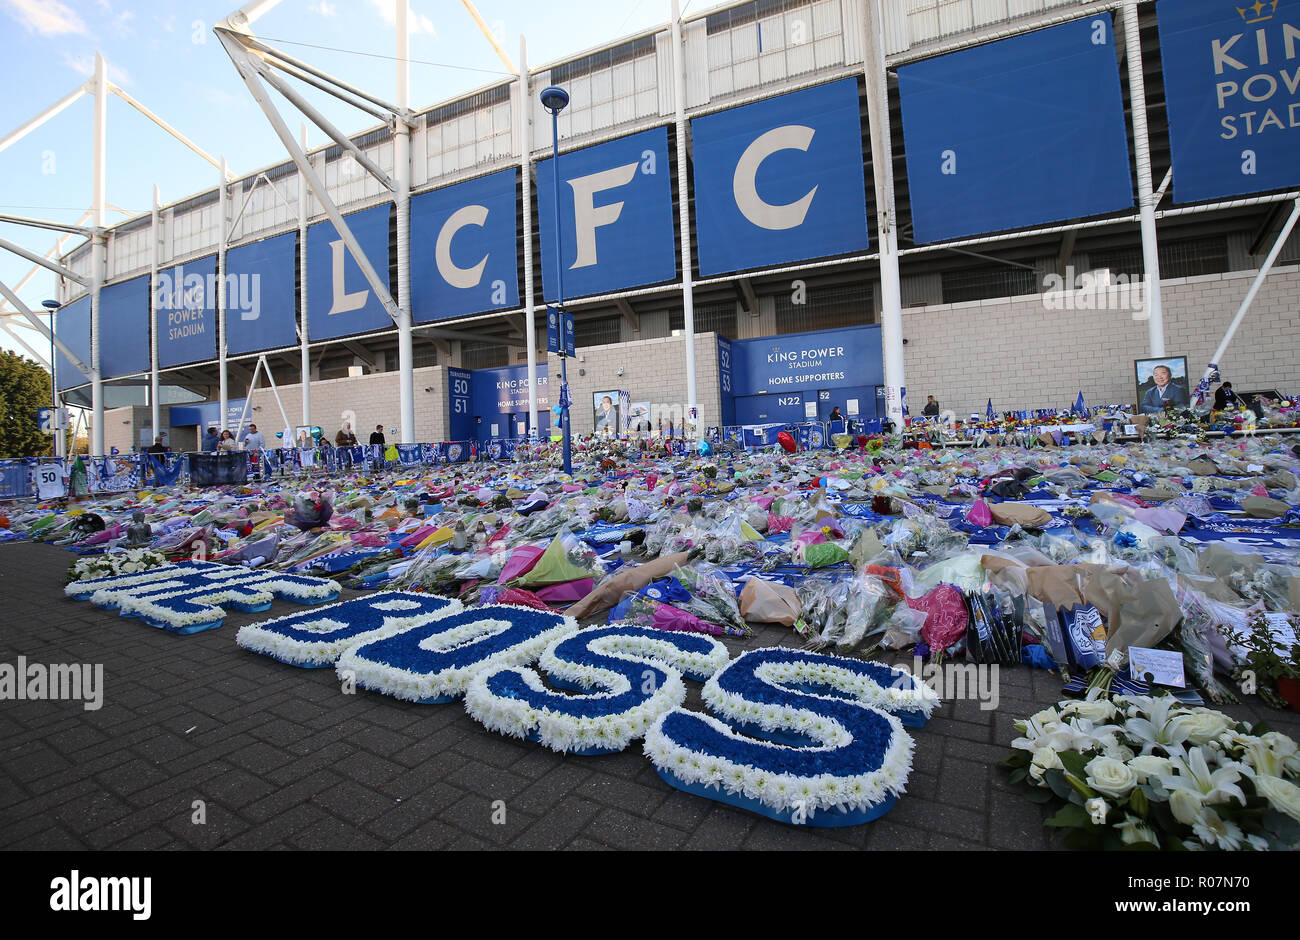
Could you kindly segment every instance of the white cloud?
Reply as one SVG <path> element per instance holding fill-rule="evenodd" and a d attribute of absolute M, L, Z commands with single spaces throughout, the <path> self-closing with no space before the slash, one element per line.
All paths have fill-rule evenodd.
<path fill-rule="evenodd" d="M 408 26 L 412 35 L 425 34 L 432 36 L 437 36 L 432 20 L 427 16 L 410 9 L 408 15 Z M 396 5 L 399 0 L 368 0 L 369 5 L 373 8 L 387 25 L 395 27 L 396 23 Z"/>
<path fill-rule="evenodd" d="M 87 78 L 93 76 L 95 67 L 94 56 L 88 53 L 77 55 L 65 50 L 61 55 L 63 65 L 68 68 Z M 133 85 L 129 72 L 110 63 L 108 67 L 108 76 L 110 81 L 124 88 Z"/>
<path fill-rule="evenodd" d="M 74 11 L 57 0 L 0 0 L 9 15 L 31 31 L 47 36 L 54 36 L 71 34 L 84 35 L 87 31 L 84 23 Z"/>
<path fill-rule="evenodd" d="M 320 2 L 312 3 L 308 4 L 308 11 L 325 18 L 331 18 L 337 16 L 337 5 L 326 2 L 326 0 L 320 0 Z"/>

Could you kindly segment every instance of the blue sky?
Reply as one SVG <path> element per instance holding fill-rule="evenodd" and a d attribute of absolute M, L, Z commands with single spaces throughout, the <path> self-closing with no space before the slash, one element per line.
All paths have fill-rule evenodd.
<path fill-rule="evenodd" d="M 9 133 L 85 82 L 92 73 L 96 50 L 105 55 L 112 81 L 214 156 L 226 156 L 233 173 L 244 174 L 287 157 L 210 29 L 238 7 L 242 0 L 148 0 L 0 0 L 0 60 L 5 63 L 5 94 L 0 96 L 0 137 Z M 393 14 L 396 0 L 284 0 L 255 23 L 254 32 L 298 57 L 382 97 L 391 98 L 395 87 Z M 86 96 L 0 155 L 0 212 L 75 224 L 91 202 L 92 100 Z M 476 6 L 512 60 L 517 62 L 520 34 L 527 36 L 529 63 L 534 67 L 669 21 L 670 0 L 559 0 L 555 5 L 516 0 L 477 0 Z M 217 185 L 217 171 L 115 96 L 108 104 L 108 202 L 133 214 L 148 211 L 155 182 L 165 204 Z M 507 70 L 459 0 L 412 0 L 411 106 L 421 108 L 499 81 Z M 358 132 L 378 122 L 310 88 L 307 97 L 346 132 Z M 56 233 L 0 223 L 0 236 L 43 254 L 52 246 Z M 53 294 L 54 277 L 42 272 L 18 293 L 30 307 Z M 0 249 L 0 278 L 12 287 L 31 268 L 28 262 Z M 303 119 L 277 95 L 281 113 L 295 129 Z M 718 5 L 716 0 L 692 0 L 682 5 L 689 14 Z M 323 144 L 325 136 L 312 127 L 311 145 Z M 39 350 L 35 332 L 19 333 Z M 0 332 L 0 347 L 19 348 Z M 127 217 L 110 212 L 109 225 Z"/>

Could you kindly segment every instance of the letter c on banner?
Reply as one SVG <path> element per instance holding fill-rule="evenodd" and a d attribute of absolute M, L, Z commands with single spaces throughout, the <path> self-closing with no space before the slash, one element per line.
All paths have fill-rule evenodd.
<path fill-rule="evenodd" d="M 480 205 L 468 205 L 459 209 L 450 216 L 441 228 L 436 242 L 435 253 L 436 264 L 440 275 L 450 286 L 461 289 L 473 288 L 479 284 L 489 255 L 485 254 L 478 264 L 470 268 L 459 267 L 453 262 L 450 252 L 452 239 L 459 230 L 468 225 L 484 226 L 490 210 Z"/>
<path fill-rule="evenodd" d="M 791 149 L 806 152 L 815 133 L 813 128 L 801 125 L 788 125 L 769 130 L 757 138 L 745 150 L 737 164 L 733 177 L 733 193 L 737 206 L 745 217 L 758 227 L 775 231 L 786 230 L 797 227 L 803 223 L 818 187 L 814 187 L 799 200 L 785 205 L 773 205 L 764 201 L 758 194 L 756 188 L 756 176 L 761 163 L 769 156 L 777 151 Z"/>
<path fill-rule="evenodd" d="M 614 223 L 619 218 L 624 204 L 622 201 L 598 207 L 594 207 L 593 198 L 595 193 L 627 184 L 635 177 L 639 163 L 635 162 L 567 181 L 574 193 L 575 226 L 577 250 L 577 257 L 570 270 L 598 264 L 595 233 L 596 228 Z"/>

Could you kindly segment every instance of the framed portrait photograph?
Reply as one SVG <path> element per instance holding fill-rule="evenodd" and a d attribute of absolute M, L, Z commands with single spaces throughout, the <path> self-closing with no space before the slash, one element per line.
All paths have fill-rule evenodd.
<path fill-rule="evenodd" d="M 619 393 L 617 389 L 611 391 L 597 392 L 593 394 L 594 421 L 593 428 L 596 434 L 618 434 L 621 429 L 619 407 Z"/>
<path fill-rule="evenodd" d="M 1142 414 L 1151 415 L 1161 413 L 1169 403 L 1176 409 L 1187 408 L 1190 403 L 1190 390 L 1186 356 L 1167 356 L 1157 358 L 1135 360 L 1135 374 L 1137 411 Z"/>

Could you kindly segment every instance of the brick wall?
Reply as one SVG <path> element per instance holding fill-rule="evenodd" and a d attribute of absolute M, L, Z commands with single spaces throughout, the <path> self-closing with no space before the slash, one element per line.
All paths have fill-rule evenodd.
<path fill-rule="evenodd" d="M 351 420 L 359 441 L 365 443 L 377 424 L 383 424 L 389 442 L 397 441 L 389 429 L 400 426 L 400 399 L 399 376 L 396 371 L 313 382 L 311 386 L 311 424 L 320 426 L 331 442 L 345 420 Z M 441 365 L 414 370 L 415 428 L 417 441 L 440 441 L 446 439 L 448 425 L 446 371 Z M 258 388 L 254 393 L 252 418 L 271 444 L 276 432 L 282 430 L 283 419 L 271 388 Z M 301 385 L 279 386 L 279 393 L 292 428 L 300 425 L 302 414 Z"/>
<path fill-rule="evenodd" d="M 911 308 L 904 311 L 905 363 L 909 405 L 916 414 L 929 394 L 959 414 L 983 413 L 990 397 L 996 411 L 1070 406 L 1080 390 L 1090 404 L 1133 402 L 1135 392 L 1132 360 L 1148 357 L 1147 323 L 1124 310 L 1046 310 L 1041 296 Z M 1300 266 L 1276 267 L 1268 277 L 1220 364 L 1221 372 L 1241 390 L 1261 388 L 1300 389 Z M 1244 298 L 1256 273 L 1250 271 L 1166 281 L 1161 285 L 1167 355 L 1186 355 L 1194 385 Z"/>

